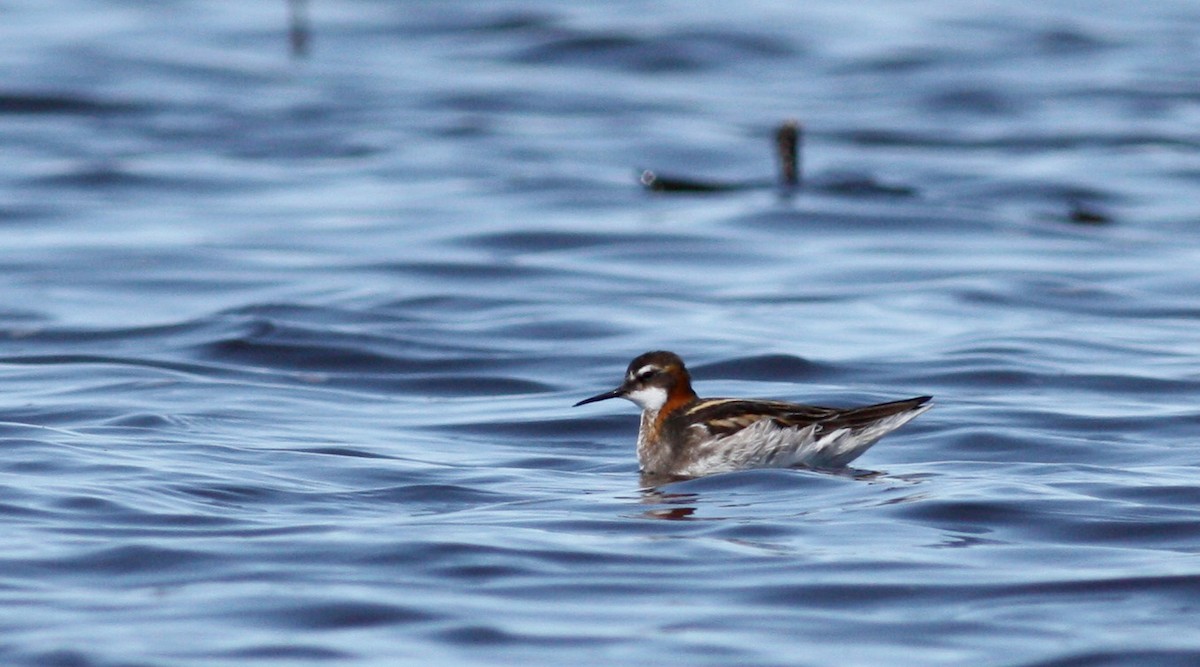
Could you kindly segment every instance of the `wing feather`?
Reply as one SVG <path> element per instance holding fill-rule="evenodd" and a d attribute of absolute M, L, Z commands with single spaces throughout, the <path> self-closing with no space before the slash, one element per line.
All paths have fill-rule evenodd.
<path fill-rule="evenodd" d="M 709 399 L 701 400 L 681 411 L 683 417 L 696 428 L 701 428 L 712 436 L 728 436 L 764 419 L 770 419 L 782 428 L 804 428 L 816 423 L 821 431 L 863 428 L 888 417 L 916 409 L 929 400 L 927 396 L 849 409 L 839 409 L 774 401 L 754 401 L 738 399 Z"/>

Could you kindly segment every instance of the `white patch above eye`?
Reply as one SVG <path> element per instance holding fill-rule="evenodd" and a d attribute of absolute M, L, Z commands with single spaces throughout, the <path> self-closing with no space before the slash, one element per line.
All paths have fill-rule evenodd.
<path fill-rule="evenodd" d="M 635 379 L 644 378 L 660 370 L 658 366 L 651 364 L 647 364 L 639 369 L 632 377 Z"/>
<path fill-rule="evenodd" d="M 639 405 L 645 410 L 649 410 L 658 411 L 667 402 L 668 394 L 664 388 L 649 386 L 640 388 L 629 392 L 624 395 L 625 398 Z"/>

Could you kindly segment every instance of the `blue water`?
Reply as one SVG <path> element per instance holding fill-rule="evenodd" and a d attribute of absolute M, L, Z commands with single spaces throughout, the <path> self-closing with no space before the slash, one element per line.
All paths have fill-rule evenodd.
<path fill-rule="evenodd" d="M 1194 1 L 836 2 L 404 2 L 311 0 L 308 56 L 289 54 L 285 3 L 15 1 L 0 9 L 0 641 L 3 665 L 867 665 L 1083 666 L 1200 664 L 1200 12 Z M 665 347 L 688 360 L 701 395 L 757 396 L 840 405 L 935 394 L 936 408 L 876 445 L 847 472 L 751 471 L 643 488 L 633 453 L 637 410 L 621 401 L 571 409 L 571 403 L 614 386 L 634 354 Z M 773 128 L 790 117 L 805 123 L 805 188 L 789 196 L 769 186 L 709 194 L 646 193 L 637 183 L 640 169 L 710 182 L 771 183 Z"/>

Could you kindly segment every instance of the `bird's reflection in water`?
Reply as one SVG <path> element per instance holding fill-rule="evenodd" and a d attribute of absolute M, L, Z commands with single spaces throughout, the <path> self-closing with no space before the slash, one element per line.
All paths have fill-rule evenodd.
<path fill-rule="evenodd" d="M 692 518 L 697 509 L 696 504 L 701 496 L 697 493 L 677 492 L 670 492 L 661 488 L 669 484 L 696 479 L 684 476 L 666 475 L 647 473 L 640 473 L 641 503 L 662 506 L 642 512 L 642 517 L 669 520 L 686 520 Z"/>
<path fill-rule="evenodd" d="M 644 518 L 671 520 L 684 520 L 700 518 L 694 516 L 701 501 L 701 493 L 688 491 L 668 491 L 666 487 L 671 484 L 693 482 L 700 486 L 707 486 L 712 479 L 713 491 L 717 488 L 728 489 L 730 483 L 727 479 L 740 473 L 734 472 L 706 478 L 695 478 L 646 474 L 641 474 L 640 503 L 659 506 L 641 513 Z M 836 477 L 847 478 L 869 484 L 920 484 L 929 476 L 921 474 L 892 475 L 879 471 L 845 467 L 834 469 L 796 468 L 797 472 L 806 472 Z M 885 499 L 881 504 L 893 504 L 918 498 L 921 494 L 906 494 L 902 497 Z M 715 481 L 718 476 L 726 479 L 721 481 Z M 779 471 L 772 471 L 774 476 Z M 753 482 L 747 482 L 753 487 Z"/>
<path fill-rule="evenodd" d="M 687 478 L 678 478 L 670 480 L 663 480 L 658 476 L 642 475 L 641 503 L 661 506 L 642 512 L 643 517 L 655 519 L 676 520 L 690 519 L 697 509 L 695 505 L 700 496 L 696 493 L 671 493 L 662 490 L 659 486 L 672 481 L 680 481 Z M 658 478 L 651 483 L 646 483 L 649 477 Z"/>

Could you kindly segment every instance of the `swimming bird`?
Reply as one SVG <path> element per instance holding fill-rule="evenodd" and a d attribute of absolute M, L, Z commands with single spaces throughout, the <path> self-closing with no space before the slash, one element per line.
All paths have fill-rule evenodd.
<path fill-rule="evenodd" d="M 680 356 L 668 351 L 654 351 L 639 355 L 629 365 L 623 382 L 617 388 L 579 401 L 574 407 L 614 398 L 626 398 L 643 408 L 636 449 L 643 474 L 668 477 L 693 477 L 742 469 L 798 467 L 841 468 L 867 450 L 875 441 L 931 408 L 931 395 L 855 408 L 840 409 L 766 400 L 723 398 L 700 399 L 692 388 L 690 376 Z"/>

